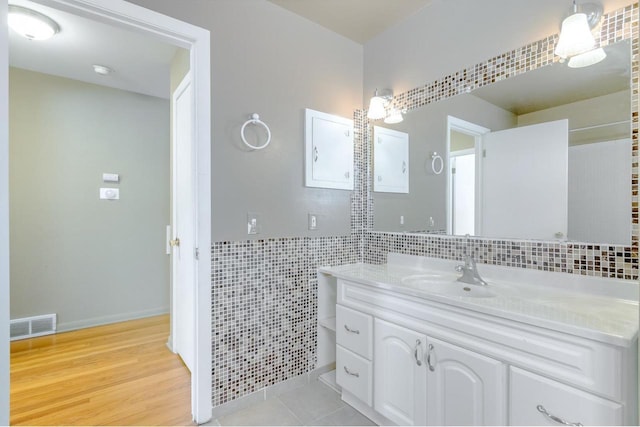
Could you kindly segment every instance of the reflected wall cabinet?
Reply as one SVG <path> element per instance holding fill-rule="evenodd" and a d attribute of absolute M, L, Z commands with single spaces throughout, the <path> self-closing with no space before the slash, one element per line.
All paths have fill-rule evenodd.
<path fill-rule="evenodd" d="M 349 190 L 353 190 L 354 176 L 354 153 L 353 120 L 308 109 L 305 109 L 305 186 L 313 187 Z"/>
<path fill-rule="evenodd" d="M 406 133 L 377 126 L 374 126 L 373 145 L 374 167 L 374 178 L 373 187 L 375 192 L 404 193 L 409 193 L 409 135 Z"/>

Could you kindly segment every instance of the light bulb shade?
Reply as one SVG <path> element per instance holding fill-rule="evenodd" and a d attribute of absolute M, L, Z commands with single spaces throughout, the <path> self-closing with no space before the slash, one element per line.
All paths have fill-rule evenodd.
<path fill-rule="evenodd" d="M 384 123 L 389 124 L 394 124 L 399 123 L 403 121 L 403 117 L 401 111 L 395 108 L 391 108 L 388 115 L 384 118 Z"/>
<path fill-rule="evenodd" d="M 581 54 L 571 57 L 568 62 L 568 67 L 573 68 L 580 68 L 589 66 L 597 63 L 605 59 L 606 55 L 605 51 L 601 48 L 597 48 Z"/>
<path fill-rule="evenodd" d="M 9 5 L 8 16 L 8 26 L 22 36 L 31 40 L 45 40 L 50 38 L 61 30 L 56 22 L 44 15 L 33 10 L 13 5 Z"/>
<path fill-rule="evenodd" d="M 386 112 L 385 108 L 387 101 L 383 97 L 379 96 L 375 96 L 371 98 L 368 111 L 366 116 L 371 120 L 378 120 L 383 118 L 386 116 Z"/>
<path fill-rule="evenodd" d="M 595 40 L 589 26 L 586 13 L 575 13 L 568 17 L 563 21 L 560 35 L 558 43 L 555 49 L 555 54 L 563 58 L 568 58 L 592 50 L 595 46 Z"/>

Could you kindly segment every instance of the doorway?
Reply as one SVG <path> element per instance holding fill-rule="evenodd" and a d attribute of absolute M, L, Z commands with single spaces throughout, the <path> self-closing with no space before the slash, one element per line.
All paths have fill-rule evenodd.
<path fill-rule="evenodd" d="M 479 207 L 482 191 L 481 184 L 482 164 L 480 160 L 483 152 L 482 143 L 482 137 L 491 130 L 452 116 L 447 116 L 447 123 L 447 221 L 447 235 L 479 235 L 482 213 Z"/>
<path fill-rule="evenodd" d="M 193 122 L 193 138 L 191 146 L 195 162 L 193 202 L 196 217 L 193 248 L 194 254 L 201 246 L 207 253 L 210 249 L 210 97 L 209 32 L 202 29 L 128 3 L 105 0 L 40 0 L 42 4 L 95 20 L 146 34 L 190 51 L 190 64 L 193 71 Z M 192 393 L 191 406 L 194 420 L 199 423 L 207 422 L 211 416 L 211 384 L 210 371 L 211 363 L 210 344 L 211 340 L 210 313 L 210 261 L 208 256 L 195 265 L 194 284 L 194 305 L 192 309 L 194 316 L 194 352 L 191 387 Z M 7 28 L 0 35 L 1 70 L 0 75 L 0 91 L 5 89 L 8 79 Z M 0 206 L 0 251 L 8 250 L 8 203 Z M 5 420 L 5 412 L 8 420 L 8 377 L 2 378 L 3 386 L 0 392 L 0 424 Z M 8 190 L 8 163 L 4 160 L 0 165 L 0 196 L 4 200 Z M 7 301 L 9 297 L 8 273 L 0 277 L 1 300 Z M 0 106 L 0 122 L 8 123 L 8 112 L 5 104 Z M 0 147 L 4 155 L 8 146 L 7 136 L 3 133 L 0 137 Z M 8 372 L 8 359 L 1 355 L 0 362 L 3 366 L 2 372 Z M 2 334 L 2 349 L 8 347 L 8 337 Z M 6 13 L 6 2 L 0 11 L 3 17 Z M 8 308 L 0 320 L 8 320 Z"/>

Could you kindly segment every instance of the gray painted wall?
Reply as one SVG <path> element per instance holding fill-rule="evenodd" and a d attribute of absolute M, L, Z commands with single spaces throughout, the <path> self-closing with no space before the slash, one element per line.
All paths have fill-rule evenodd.
<path fill-rule="evenodd" d="M 11 273 L 11 318 L 51 313 L 58 313 L 59 330 L 70 329 L 169 311 L 169 262 L 165 252 L 165 227 L 169 220 L 169 101 L 107 88 L 29 71 L 10 68 L 10 191 Z M 99 187 L 119 187 L 121 192 L 119 201 L 99 200 Z M 102 183 L 102 172 L 120 173 L 121 181 L 117 185 Z"/>
<path fill-rule="evenodd" d="M 363 50 L 362 46 L 264 0 L 191 0 L 187 3 L 168 0 L 130 0 L 131 2 L 204 28 L 211 31 L 212 106 L 212 232 L 214 241 L 277 237 L 347 235 L 350 231 L 350 191 L 305 188 L 303 180 L 304 109 L 309 108 L 352 119 L 354 110 L 362 107 Z M 272 142 L 266 149 L 252 152 L 244 146 L 240 138 L 240 128 L 252 113 L 258 113 L 271 128 Z M 246 216 L 249 211 L 262 214 L 262 233 L 256 236 L 247 236 Z M 309 212 L 320 214 L 318 231 L 307 231 L 307 216 Z"/>

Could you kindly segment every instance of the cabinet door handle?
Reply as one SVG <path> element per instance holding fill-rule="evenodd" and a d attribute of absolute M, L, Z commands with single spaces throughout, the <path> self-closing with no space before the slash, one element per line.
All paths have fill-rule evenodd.
<path fill-rule="evenodd" d="M 406 163 L 404 160 L 402 163 L 402 172 L 403 174 L 406 173 Z"/>
<path fill-rule="evenodd" d="M 421 366 L 422 364 L 422 360 L 421 360 L 423 357 L 421 343 L 422 342 L 418 339 L 417 338 L 414 352 L 414 357 L 418 366 Z M 420 356 L 418 356 L 418 351 L 420 351 Z"/>
<path fill-rule="evenodd" d="M 360 333 L 360 331 L 356 329 L 353 329 L 349 328 L 345 323 L 344 327 L 347 332 L 359 335 Z"/>
<path fill-rule="evenodd" d="M 583 424 L 579 423 L 568 422 L 559 417 L 556 416 L 551 414 L 541 405 L 537 405 L 536 409 L 541 413 L 548 419 L 558 424 L 568 426 L 583 426 Z"/>
<path fill-rule="evenodd" d="M 317 162 L 318 160 L 318 151 L 317 147 L 318 146 L 314 147 L 314 162 Z"/>
<path fill-rule="evenodd" d="M 359 378 L 359 373 L 357 372 L 351 372 L 345 365 L 344 368 L 345 373 L 351 376 L 353 376 L 357 378 Z"/>
<path fill-rule="evenodd" d="M 432 344 L 429 344 L 428 348 L 427 359 L 427 364 L 429 368 L 430 371 L 435 371 L 435 367 L 431 362 L 431 355 L 434 348 Z"/>

